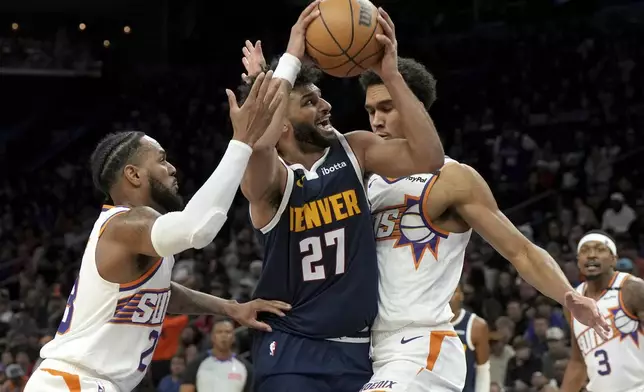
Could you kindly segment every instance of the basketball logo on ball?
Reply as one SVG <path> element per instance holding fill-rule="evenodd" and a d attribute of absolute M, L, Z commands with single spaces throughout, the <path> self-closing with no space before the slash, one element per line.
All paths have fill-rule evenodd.
<path fill-rule="evenodd" d="M 324 0 L 318 6 L 320 14 L 309 26 L 306 32 L 306 51 L 320 69 L 330 75 L 338 77 L 352 77 L 360 74 L 379 61 L 383 54 L 383 46 L 376 39 L 376 34 L 383 34 L 382 28 L 378 22 L 378 10 L 369 0 Z"/>

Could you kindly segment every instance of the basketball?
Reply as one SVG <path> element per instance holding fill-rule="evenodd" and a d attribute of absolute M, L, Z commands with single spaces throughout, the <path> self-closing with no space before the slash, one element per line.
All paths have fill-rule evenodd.
<path fill-rule="evenodd" d="M 324 0 L 318 6 L 320 14 L 309 26 L 306 32 L 306 49 L 307 53 L 321 70 L 330 75 L 338 77 L 351 77 L 359 75 L 381 59 L 383 47 L 375 38 L 376 34 L 382 34 L 382 29 L 378 21 L 378 10 L 369 0 Z"/>

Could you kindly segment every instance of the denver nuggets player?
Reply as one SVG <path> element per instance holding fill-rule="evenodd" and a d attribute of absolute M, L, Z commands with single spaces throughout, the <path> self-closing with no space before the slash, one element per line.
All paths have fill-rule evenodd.
<path fill-rule="evenodd" d="M 466 378 L 463 392 L 489 392 L 491 383 L 490 378 L 490 371 L 489 356 L 490 352 L 489 339 L 489 330 L 486 322 L 474 313 L 467 310 L 462 307 L 464 294 L 462 288 L 462 284 L 459 284 L 450 301 L 450 307 L 454 315 L 451 322 L 463 346 L 465 353 L 467 368 Z"/>
<path fill-rule="evenodd" d="M 261 333 L 255 337 L 252 351 L 256 375 L 256 390 L 260 392 L 340 391 L 355 392 L 370 378 L 372 370 L 368 355 L 369 330 L 377 310 L 377 272 L 375 246 L 368 203 L 364 188 L 363 177 L 365 172 L 375 172 L 387 176 L 403 176 L 439 168 L 444 158 L 441 145 L 432 122 L 397 70 L 395 42 L 391 20 L 381 11 L 380 22 L 383 26 L 386 52 L 376 70 L 392 92 L 392 100 L 398 105 L 405 120 L 400 129 L 408 139 L 384 140 L 369 132 L 359 131 L 343 135 L 330 126 L 330 106 L 315 85 L 318 72 L 300 63 L 304 53 L 304 34 L 307 24 L 317 16 L 314 2 L 304 12 L 292 30 L 287 52 L 279 61 L 274 75 L 289 80 L 283 84 L 291 89 L 286 118 L 266 133 L 264 142 L 256 145 L 241 189 L 250 202 L 253 225 L 260 230 L 265 247 L 264 268 L 254 296 L 285 300 L 293 303 L 293 310 L 283 318 L 266 317 L 266 322 L 275 328 L 272 333 Z"/>
<path fill-rule="evenodd" d="M 603 339 L 592 329 L 585 326 L 573 316 L 572 321 L 573 338 L 571 339 L 572 353 L 561 388 L 561 392 L 579 392 L 589 378 L 587 390 L 591 392 L 644 392 L 644 281 L 629 274 L 615 271 L 617 252 L 615 242 L 606 233 L 599 231 L 591 231 L 580 240 L 577 251 L 578 266 L 586 281 L 577 287 L 577 293 L 596 299 L 601 310 L 611 322 L 612 330 L 610 337 Z"/>
<path fill-rule="evenodd" d="M 557 264 L 545 251 L 528 241 L 501 212 L 487 184 L 473 168 L 447 158 L 444 166 L 437 172 L 407 176 L 385 176 L 374 174 L 368 180 L 368 194 L 372 210 L 377 243 L 379 274 L 379 308 L 372 334 L 374 375 L 361 391 L 391 391 L 424 392 L 462 391 L 466 377 L 466 363 L 462 345 L 450 322 L 453 316 L 448 303 L 461 277 L 465 249 L 473 228 L 514 266 L 523 278 L 542 292 L 567 307 L 584 323 L 606 335 L 608 327 L 594 301 L 575 292 Z M 395 99 L 390 87 L 376 73 L 369 71 L 361 75 L 361 82 L 366 92 L 366 107 L 374 133 L 388 140 L 399 140 L 405 136 L 399 129 L 406 121 L 403 109 Z M 417 98 L 428 111 L 436 97 L 434 77 L 415 60 L 400 58 L 398 69 Z"/>
<path fill-rule="evenodd" d="M 255 319 L 257 311 L 266 311 L 281 315 L 289 306 L 281 302 L 257 300 L 243 305 L 197 292 L 170 281 L 174 255 L 190 248 L 201 248 L 210 243 L 222 226 L 252 151 L 251 147 L 266 129 L 281 98 L 276 88 L 269 88 L 271 78 L 269 74 L 260 78 L 243 107 L 230 107 L 235 133 L 218 168 L 183 209 L 175 176 L 176 170 L 166 159 L 165 152 L 156 141 L 140 132 L 126 132 L 109 135 L 100 142 L 93 154 L 91 164 L 95 185 L 115 202 L 115 206 L 105 206 L 93 227 L 84 253 L 79 274 L 70 294 L 56 337 L 42 348 L 41 356 L 45 359 L 26 385 L 26 392 L 86 391 L 121 392 L 132 391 L 142 379 L 152 358 L 166 312 L 175 313 L 225 313 L 244 324 L 259 328 L 271 328 Z"/>

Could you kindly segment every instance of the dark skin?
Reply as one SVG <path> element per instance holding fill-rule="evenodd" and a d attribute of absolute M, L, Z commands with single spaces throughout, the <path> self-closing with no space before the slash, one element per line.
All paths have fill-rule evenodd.
<path fill-rule="evenodd" d="M 160 259 L 152 243 L 151 234 L 154 223 L 167 209 L 160 200 L 178 200 L 178 186 L 175 167 L 167 161 L 165 151 L 154 139 L 145 136 L 141 139 L 137 155 L 123 170 L 119 179 L 110 189 L 110 195 L 116 205 L 131 207 L 128 211 L 116 214 L 105 226 L 97 244 L 95 257 L 99 274 L 107 281 L 120 284 L 137 280 Z M 283 311 L 290 309 L 290 305 L 277 301 L 256 300 L 242 304 L 195 291 L 172 281 L 168 312 L 183 314 L 224 314 L 249 327 L 270 331 L 270 326 L 257 320 L 257 312 L 270 312 L 283 317 Z M 230 115 L 234 130 L 233 139 L 252 146 L 267 128 L 283 96 L 278 93 L 279 84 L 271 85 L 272 72 L 260 75 L 247 100 L 240 109 L 234 101 L 234 96 L 229 90 Z"/>
<path fill-rule="evenodd" d="M 476 365 L 482 365 L 488 362 L 490 354 L 489 335 L 489 329 L 486 321 L 479 317 L 474 319 L 472 326 L 472 342 L 475 348 Z M 450 302 L 450 306 L 455 316 L 452 320 L 452 323 L 456 318 L 462 309 L 463 293 L 460 287 L 457 288 Z"/>
<path fill-rule="evenodd" d="M 577 258 L 579 270 L 586 278 L 586 284 L 585 295 L 591 298 L 597 299 L 601 297 L 605 290 L 609 287 L 615 273 L 615 266 L 617 258 L 606 244 L 598 241 L 589 241 L 580 248 Z M 577 339 L 572 338 L 571 343 L 571 357 L 566 369 L 561 389 L 562 392 L 579 392 L 587 380 L 587 371 L 585 361 L 578 344 Z M 622 285 L 620 293 L 625 309 L 629 314 L 637 317 L 640 323 L 644 323 L 644 281 L 634 276 L 629 276 Z M 565 315 L 569 323 L 571 322 L 570 313 L 566 311 Z"/>

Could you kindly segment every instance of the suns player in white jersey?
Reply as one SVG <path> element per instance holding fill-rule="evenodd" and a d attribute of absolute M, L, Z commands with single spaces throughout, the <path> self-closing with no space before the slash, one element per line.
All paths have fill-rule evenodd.
<path fill-rule="evenodd" d="M 389 179 L 374 174 L 367 180 L 368 194 L 372 210 L 377 246 L 379 273 L 379 312 L 372 330 L 374 376 L 362 391 L 462 391 L 466 375 L 466 363 L 462 345 L 450 322 L 453 316 L 449 303 L 461 277 L 465 249 L 473 228 L 513 265 L 524 279 L 545 294 L 566 306 L 585 323 L 606 335 L 608 326 L 599 312 L 595 302 L 574 291 L 556 262 L 543 250 L 524 237 L 499 209 L 487 184 L 473 168 L 448 158 L 442 169 L 434 173 Z M 406 119 L 399 115 L 386 86 L 375 73 L 368 71 L 362 75 L 360 81 L 366 93 L 365 105 L 374 132 L 386 139 L 402 137 L 399 130 Z M 428 111 L 436 97 L 434 77 L 422 65 L 411 59 L 399 58 L 398 71 Z"/>
<path fill-rule="evenodd" d="M 595 332 L 572 317 L 572 334 L 571 341 L 572 353 L 561 388 L 561 392 L 579 392 L 588 379 L 587 390 L 591 392 L 644 392 L 644 281 L 629 274 L 615 271 L 615 265 L 617 258 L 617 249 L 614 240 L 602 231 L 592 231 L 584 236 L 579 242 L 577 252 L 578 266 L 586 281 L 578 286 L 577 290 L 580 294 L 596 299 L 601 310 L 610 321 L 612 331 L 608 339 L 602 339 Z"/>
<path fill-rule="evenodd" d="M 82 260 L 79 275 L 72 289 L 56 337 L 42 348 L 41 355 L 44 359 L 26 385 L 26 392 L 86 391 L 121 392 L 131 391 L 141 381 L 152 358 L 166 313 L 203 314 L 213 313 L 226 314 L 243 324 L 257 328 L 268 329 L 267 325 L 256 320 L 257 312 L 268 311 L 279 314 L 290 307 L 281 302 L 259 300 L 241 304 L 194 291 L 171 281 L 171 273 L 174 262 L 173 255 L 190 248 L 201 248 L 209 244 L 222 227 L 252 151 L 251 146 L 265 131 L 282 96 L 277 94 L 278 82 L 272 85 L 270 73 L 254 89 L 251 100 L 241 107 L 231 106 L 234 135 L 218 168 L 184 208 L 179 196 L 175 169 L 166 159 L 165 152 L 156 141 L 140 132 L 125 132 L 109 135 L 96 147 L 91 164 L 95 185 L 112 199 L 116 206 L 105 206 L 93 227 Z"/>

